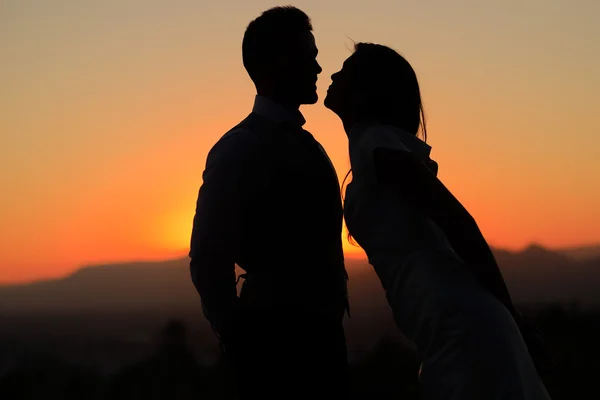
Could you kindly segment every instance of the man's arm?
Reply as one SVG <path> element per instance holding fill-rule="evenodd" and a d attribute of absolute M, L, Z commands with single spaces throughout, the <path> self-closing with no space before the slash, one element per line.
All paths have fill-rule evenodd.
<path fill-rule="evenodd" d="M 240 246 L 240 227 L 243 202 L 247 201 L 252 191 L 252 180 L 256 177 L 255 173 L 257 158 L 257 141 L 249 131 L 236 131 L 228 134 L 215 145 L 207 157 L 206 168 L 203 174 L 203 183 L 199 191 L 191 238 L 190 265 L 192 280 L 201 298 L 205 316 L 211 323 L 215 332 L 221 339 L 228 334 L 228 330 L 235 319 L 238 300 L 235 275 L 235 264 Z"/>
<path fill-rule="evenodd" d="M 415 204 L 423 209 L 446 234 L 451 246 L 480 281 L 500 299 L 514 316 L 518 316 L 506 284 L 492 252 L 473 217 L 469 213 L 435 175 L 422 163 L 417 160 L 411 153 L 380 148 L 374 151 L 374 159 L 379 180 L 383 184 L 388 186 L 393 190 L 399 190 L 402 196 L 410 198 Z"/>

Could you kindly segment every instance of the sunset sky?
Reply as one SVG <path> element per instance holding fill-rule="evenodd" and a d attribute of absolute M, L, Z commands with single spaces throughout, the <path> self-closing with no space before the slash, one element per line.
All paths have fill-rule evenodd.
<path fill-rule="evenodd" d="M 269 7 L 280 4 L 271 1 L 143 0 L 5 0 L 0 3 L 0 282 L 25 281 L 63 275 L 85 264 L 134 259 L 161 259 L 187 253 L 194 207 L 206 155 L 213 143 L 250 111 L 255 91 L 241 63 L 241 39 L 247 23 Z M 433 158 L 439 162 L 441 178 L 473 214 L 492 245 L 516 250 L 534 242 L 553 248 L 600 242 L 600 0 L 406 0 L 334 1 L 308 0 L 292 2 L 312 17 L 322 71 L 318 84 L 320 103 L 302 108 L 308 128 L 329 152 L 341 178 L 348 171 L 347 140 L 338 119 L 321 105 L 331 77 L 350 53 L 351 40 L 377 42 L 396 48 L 412 63 L 421 81 Z"/>

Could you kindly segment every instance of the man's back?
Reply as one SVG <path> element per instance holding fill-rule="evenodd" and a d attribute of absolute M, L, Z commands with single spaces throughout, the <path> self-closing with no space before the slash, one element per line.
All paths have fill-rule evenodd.
<path fill-rule="evenodd" d="M 339 187 L 336 174 L 322 149 L 309 133 L 301 129 L 303 118 L 276 112 L 278 107 L 267 99 L 257 98 L 254 110 L 245 120 L 221 138 L 209 153 L 203 184 L 199 193 L 190 253 L 192 278 L 201 296 L 206 317 L 210 320 L 226 349 L 225 355 L 235 368 L 241 396 L 275 398 L 293 395 L 305 399 L 319 388 L 329 397 L 343 396 L 347 383 L 347 354 L 342 319 L 347 304 L 346 279 L 341 241 L 342 211 Z M 234 262 L 243 268 L 247 274 L 239 299 L 236 294 Z M 299 376 L 291 370 L 303 371 Z"/>
<path fill-rule="evenodd" d="M 341 240 L 342 212 L 338 179 L 327 157 L 312 136 L 301 128 L 304 121 L 301 115 L 286 114 L 268 100 L 258 97 L 253 113 L 219 140 L 209 154 L 202 187 L 199 194 L 190 254 L 192 275 L 209 314 L 213 311 L 219 312 L 220 303 L 229 304 L 234 283 L 232 271 L 234 262 L 247 272 L 246 298 L 262 306 L 280 306 L 310 309 L 314 311 L 345 307 L 345 277 Z M 223 293 L 229 293 L 229 300 L 222 300 Z"/>

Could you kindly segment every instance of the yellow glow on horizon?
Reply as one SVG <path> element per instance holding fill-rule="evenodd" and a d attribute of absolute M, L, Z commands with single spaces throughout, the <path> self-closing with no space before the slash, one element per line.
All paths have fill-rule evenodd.
<path fill-rule="evenodd" d="M 179 252 L 183 254 L 188 252 L 193 221 L 194 209 L 182 209 L 165 213 L 161 218 L 157 218 L 153 226 L 152 242 L 156 244 L 156 251 L 162 252 L 175 253 Z M 347 230 L 345 224 L 342 233 L 342 243 L 345 254 L 352 256 L 358 256 L 364 254 L 364 251 L 357 245 L 349 242 L 347 236 Z"/>
<path fill-rule="evenodd" d="M 169 213 L 165 215 L 157 221 L 155 231 L 155 239 L 157 243 L 157 247 L 167 251 L 187 253 L 189 247 L 193 221 L 194 209 L 185 209 Z"/>

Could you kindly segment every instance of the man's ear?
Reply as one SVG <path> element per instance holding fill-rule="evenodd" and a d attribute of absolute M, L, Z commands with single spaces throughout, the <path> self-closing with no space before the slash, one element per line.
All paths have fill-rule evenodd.
<path fill-rule="evenodd" d="M 282 68 L 286 68 L 290 65 L 291 61 L 289 55 L 285 54 L 280 54 L 273 60 L 271 65 L 272 65 L 273 70 L 278 70 Z"/>

